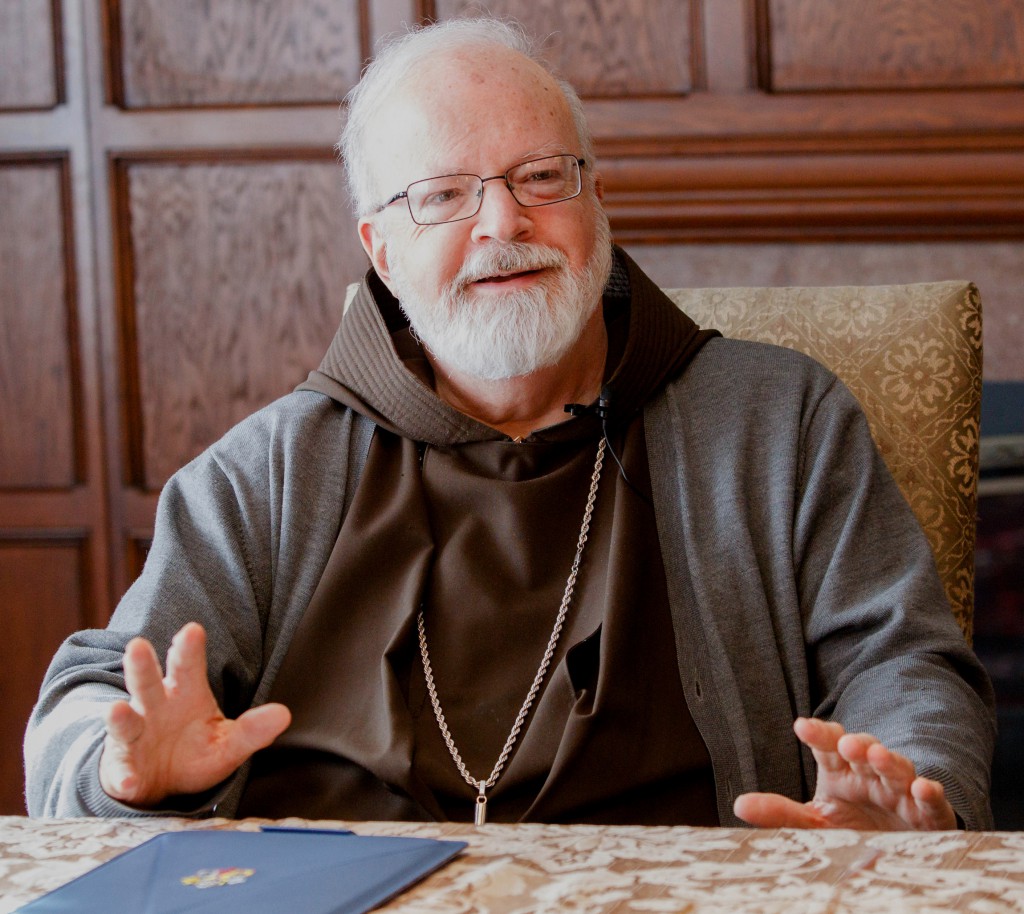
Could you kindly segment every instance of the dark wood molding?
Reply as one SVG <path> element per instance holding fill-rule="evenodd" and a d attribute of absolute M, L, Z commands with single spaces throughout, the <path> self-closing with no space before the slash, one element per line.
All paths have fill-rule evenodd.
<path fill-rule="evenodd" d="M 20 490 L 0 489 L 0 535 L 12 535 L 21 529 L 53 529 L 67 526 L 84 529 L 92 526 L 95 512 L 93 494 L 89 488 L 83 486 L 68 491 Z"/>
<path fill-rule="evenodd" d="M 771 19 L 770 0 L 749 0 L 753 25 L 752 40 L 750 47 L 751 58 L 756 74 L 756 87 L 763 92 L 769 92 L 771 87 L 772 72 L 771 49 Z"/>
<path fill-rule="evenodd" d="M 758 87 L 755 62 L 757 36 L 753 0 L 700 0 L 691 5 L 692 54 L 694 65 L 693 94 L 707 93 L 724 94 L 753 91 Z"/>
<path fill-rule="evenodd" d="M 111 248 L 114 294 L 114 323 L 116 339 L 116 371 L 121 435 L 120 446 L 122 473 L 121 485 L 141 488 L 144 484 L 144 459 L 142 451 L 143 434 L 135 311 L 133 304 L 134 270 L 132 259 L 131 230 L 131 212 L 128 197 L 128 166 L 132 160 L 110 155 L 109 160 L 109 201 L 113 236 Z"/>
<path fill-rule="evenodd" d="M 129 582 L 133 581 L 141 574 L 147 556 L 152 544 L 153 534 L 152 529 L 131 529 L 127 531 L 125 545 L 125 566 L 127 570 Z"/>
<path fill-rule="evenodd" d="M 55 107 L 62 105 L 66 102 L 67 97 L 64 35 L 62 8 L 62 0 L 51 0 L 52 18 L 53 25 L 52 30 L 52 37 L 54 49 L 54 63 Z"/>
<path fill-rule="evenodd" d="M 804 149 L 827 151 L 869 151 L 880 148 L 1004 148 L 1024 145 L 1024 89 L 962 92 L 851 93 L 816 95 L 769 96 L 758 93 L 715 94 L 698 92 L 685 98 L 638 98 L 625 102 L 589 99 L 584 102 L 600 152 L 615 154 L 731 154 L 763 149 L 781 153 Z"/>
<path fill-rule="evenodd" d="M 73 210 L 74 202 L 70 157 L 64 154 L 60 158 L 61 203 L 65 300 L 70 387 L 73 453 L 73 463 L 76 482 L 80 484 L 87 482 L 88 456 L 84 371 L 80 322 L 81 305 L 78 292 L 78 266 L 76 262 L 75 219 Z"/>
<path fill-rule="evenodd" d="M 428 24 L 438 21 L 438 15 L 436 5 L 436 0 L 413 0 L 414 14 L 419 24 Z"/>
<path fill-rule="evenodd" d="M 141 531 L 145 534 L 151 536 L 159 497 L 159 493 L 145 491 L 140 488 L 125 489 L 122 494 L 123 506 L 123 529 L 133 531 Z"/>
<path fill-rule="evenodd" d="M 359 33 L 359 46 L 361 61 L 360 72 L 362 72 L 371 60 L 373 52 L 373 42 L 371 18 L 371 0 L 357 0 L 357 10 Z"/>
<path fill-rule="evenodd" d="M 605 185 L 605 203 L 616 237 L 626 241 L 656 241 L 883 239 L 898 240 L 950 238 L 985 239 L 1024 237 L 1024 156 L 1017 152 L 910 152 L 905 153 L 752 155 L 604 158 L 598 163 Z"/>
<path fill-rule="evenodd" d="M 98 0 L 98 4 L 101 21 L 100 35 L 104 45 L 102 56 L 103 63 L 104 97 L 106 103 L 121 108 L 125 107 L 124 95 L 122 22 L 120 4 L 120 0 Z"/>

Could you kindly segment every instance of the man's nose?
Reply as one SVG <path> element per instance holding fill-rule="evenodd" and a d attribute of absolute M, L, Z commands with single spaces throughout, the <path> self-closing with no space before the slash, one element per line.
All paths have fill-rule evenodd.
<path fill-rule="evenodd" d="M 516 200 L 503 176 L 486 179 L 482 188 L 482 196 L 480 209 L 475 218 L 473 229 L 473 240 L 496 240 L 504 242 L 515 240 L 523 240 L 531 234 L 533 229 L 533 222 L 529 215 L 529 208 L 525 207 Z"/>

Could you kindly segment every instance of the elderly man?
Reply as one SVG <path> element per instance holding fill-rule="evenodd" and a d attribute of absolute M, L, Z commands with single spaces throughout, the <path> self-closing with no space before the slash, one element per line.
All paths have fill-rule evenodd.
<path fill-rule="evenodd" d="M 28 797 L 33 814 L 143 815 L 157 813 L 372 818 L 572 821 L 947 829 L 990 825 L 987 786 L 994 727 L 989 684 L 949 613 L 927 544 L 873 447 L 864 419 L 848 392 L 822 367 L 787 350 L 725 340 L 683 316 L 611 241 L 593 150 L 577 96 L 540 64 L 516 28 L 479 19 L 447 23 L 412 33 L 383 50 L 351 96 L 342 148 L 359 217 L 359 234 L 372 266 L 321 366 L 299 390 L 245 421 L 170 481 L 162 495 L 152 553 L 106 629 L 72 636 L 52 664 L 27 736 Z"/>

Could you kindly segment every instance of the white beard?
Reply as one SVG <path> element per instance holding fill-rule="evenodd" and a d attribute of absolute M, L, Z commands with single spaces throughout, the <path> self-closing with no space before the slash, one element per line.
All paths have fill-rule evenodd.
<path fill-rule="evenodd" d="M 577 272 L 570 269 L 565 253 L 545 245 L 516 242 L 494 244 L 473 254 L 436 301 L 423 292 L 416 280 L 407 273 L 402 258 L 393 254 L 402 244 L 389 245 L 388 267 L 401 305 L 413 331 L 440 364 L 451 370 L 485 380 L 501 380 L 525 375 L 557 363 L 577 341 L 599 303 L 612 266 L 611 239 L 606 217 L 599 211 L 594 249 L 586 264 Z M 475 280 L 500 273 L 519 272 L 544 268 L 546 272 L 539 287 L 514 290 L 471 297 L 466 288 Z"/>

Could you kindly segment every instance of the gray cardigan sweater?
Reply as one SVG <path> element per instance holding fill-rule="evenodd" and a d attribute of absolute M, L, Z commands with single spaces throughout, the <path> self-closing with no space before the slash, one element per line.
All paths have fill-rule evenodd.
<path fill-rule="evenodd" d="M 812 715 L 840 721 L 849 731 L 868 731 L 915 762 L 919 772 L 942 782 L 957 813 L 968 828 L 992 827 L 987 790 L 995 729 L 991 686 L 949 611 L 926 539 L 878 454 L 858 404 L 842 384 L 816 362 L 783 348 L 714 338 L 643 412 L 659 535 L 668 584 L 681 680 L 690 710 L 711 754 L 722 824 L 738 824 L 731 803 L 742 791 L 773 791 L 804 801 L 814 793 L 814 762 L 791 733 L 795 716 Z M 175 630 L 191 619 L 207 627 L 210 682 L 228 717 L 265 701 L 289 642 L 321 576 L 358 478 L 373 427 L 368 420 L 319 393 L 301 390 L 249 417 L 169 481 L 160 498 L 154 544 L 143 573 L 124 597 L 107 629 L 80 632 L 68 639 L 49 668 L 26 738 L 27 800 L 32 815 L 143 815 L 107 797 L 97 782 L 104 705 L 125 696 L 121 662 L 126 641 L 143 631 L 162 657 Z M 232 815 L 246 778 L 246 767 L 207 796 L 182 798 L 159 814 Z"/>

